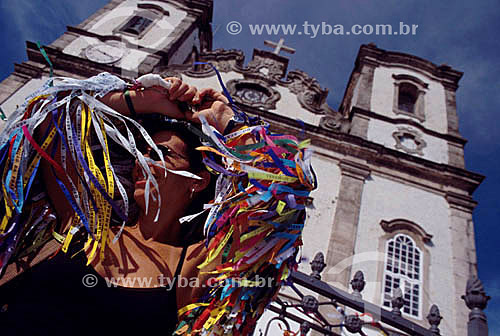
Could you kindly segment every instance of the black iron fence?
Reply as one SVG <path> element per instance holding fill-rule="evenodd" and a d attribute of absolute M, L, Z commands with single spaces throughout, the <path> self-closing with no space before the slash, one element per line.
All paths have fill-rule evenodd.
<path fill-rule="evenodd" d="M 311 263 L 312 274 L 308 275 L 301 272 L 292 271 L 289 280 L 289 287 L 297 296 L 291 303 L 284 299 L 279 297 L 271 303 L 268 309 L 279 315 L 269 320 L 264 330 L 259 330 L 260 336 L 268 336 L 271 323 L 279 321 L 284 325 L 286 333 L 304 336 L 312 330 L 320 334 L 336 336 L 340 335 L 343 329 L 353 334 L 365 335 L 366 328 L 374 328 L 387 335 L 399 335 L 403 334 L 419 336 L 433 336 L 440 335 L 439 325 L 443 318 L 437 305 L 432 305 L 426 317 L 429 324 L 428 329 L 402 316 L 401 310 L 405 303 L 402 291 L 398 287 L 394 292 L 391 301 L 392 310 L 387 310 L 362 299 L 362 294 L 365 284 L 363 272 L 357 271 L 350 283 L 353 289 L 353 293 L 349 293 L 321 281 L 321 273 L 325 267 L 322 254 L 318 253 Z M 487 318 L 483 311 L 486 307 L 489 299 L 479 279 L 474 277 L 467 281 L 466 292 L 462 297 L 470 311 L 468 323 L 468 336 L 488 336 Z M 332 323 L 324 314 L 329 308 L 338 316 L 337 323 Z M 300 330 L 294 333 L 290 328 L 289 320 L 300 324 Z M 318 295 L 306 295 L 301 287 L 313 292 Z M 367 321 L 363 316 L 368 316 L 371 321 Z M 316 297 L 324 298 L 324 302 L 319 300 Z"/>

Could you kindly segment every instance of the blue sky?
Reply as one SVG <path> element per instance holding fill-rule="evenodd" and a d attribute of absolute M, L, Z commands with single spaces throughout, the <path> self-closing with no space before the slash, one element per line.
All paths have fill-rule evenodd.
<path fill-rule="evenodd" d="M 500 184 L 499 164 L 500 150 L 500 135 L 497 109 L 500 105 L 500 69 L 498 61 L 500 23 L 499 4 L 497 0 L 469 1 L 436 1 L 391 0 L 379 1 L 369 0 L 333 1 L 329 0 L 303 1 L 267 1 L 215 0 L 213 25 L 214 35 L 214 48 L 242 49 L 249 58 L 254 47 L 264 49 L 263 40 L 268 39 L 277 41 L 280 36 L 251 36 L 247 24 L 297 24 L 301 30 L 305 21 L 314 24 L 328 23 L 332 25 L 341 24 L 349 27 L 355 24 L 391 24 L 396 28 L 400 22 L 419 25 L 415 36 L 385 36 L 365 35 L 323 36 L 319 34 L 314 38 L 305 35 L 285 36 L 285 44 L 298 50 L 290 58 L 289 70 L 300 68 L 316 78 L 322 86 L 330 90 L 328 102 L 332 107 L 338 108 L 360 44 L 374 42 L 382 49 L 399 51 L 416 55 L 438 64 L 447 63 L 456 69 L 464 72 L 457 94 L 457 102 L 461 134 L 470 141 L 466 146 L 466 167 L 470 170 L 487 176 L 473 196 L 479 203 L 474 213 L 480 277 L 492 299 L 487 310 L 491 335 L 500 333 L 500 323 L 495 317 L 500 315 L 500 280 L 498 276 L 498 261 L 500 253 L 497 248 L 500 235 L 500 209 L 496 194 Z M 39 41 L 43 44 L 49 44 L 64 32 L 67 25 L 76 25 L 107 3 L 107 0 L 74 1 L 70 0 L 0 0 L 0 15 L 3 28 L 0 32 L 1 53 L 0 80 L 13 71 L 13 63 L 19 63 L 26 60 L 25 40 Z M 244 30 L 238 35 L 231 35 L 226 30 L 226 24 L 234 20 L 240 22 Z"/>

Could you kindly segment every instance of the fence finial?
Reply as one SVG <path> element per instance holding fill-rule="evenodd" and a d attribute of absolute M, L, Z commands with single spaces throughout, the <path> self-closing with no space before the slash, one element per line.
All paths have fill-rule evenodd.
<path fill-rule="evenodd" d="M 311 275 L 309 276 L 313 277 L 318 280 L 321 280 L 321 275 L 320 273 L 325 269 L 326 265 L 324 261 L 324 256 L 322 252 L 318 252 L 310 263 L 312 271 Z"/>
<path fill-rule="evenodd" d="M 362 271 L 358 270 L 355 274 L 353 278 L 350 282 L 351 285 L 354 291 L 353 293 L 352 293 L 354 297 L 361 299 L 362 299 L 361 290 L 362 292 L 364 288 L 366 284 L 366 283 L 364 279 L 364 275 Z"/>
<path fill-rule="evenodd" d="M 427 319 L 428 321 L 431 326 L 429 330 L 435 334 L 436 335 L 440 335 L 440 331 L 438 327 L 442 319 L 439 309 L 437 305 L 433 304 L 430 309 L 429 314 L 428 312 Z"/>
<path fill-rule="evenodd" d="M 482 311 L 486 308 L 488 301 L 492 298 L 485 294 L 484 288 L 480 280 L 476 276 L 472 276 L 467 282 L 466 287 L 466 293 L 461 297 L 465 302 L 467 306 L 472 311 L 469 313 L 468 330 L 468 336 L 488 336 L 488 331 L 487 318 L 485 313 Z"/>

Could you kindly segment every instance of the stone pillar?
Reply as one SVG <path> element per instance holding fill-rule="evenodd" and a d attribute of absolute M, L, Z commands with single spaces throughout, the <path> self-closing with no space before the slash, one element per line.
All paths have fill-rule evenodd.
<path fill-rule="evenodd" d="M 456 86 L 445 82 L 443 82 L 445 93 L 445 101 L 447 121 L 447 130 L 448 134 L 452 135 L 461 139 L 462 139 L 459 130 L 459 122 L 457 113 L 456 108 Z M 448 148 L 449 164 L 455 167 L 461 168 L 465 168 L 464 157 L 464 147 L 465 139 L 463 143 L 448 142 Z"/>
<path fill-rule="evenodd" d="M 369 111 L 371 110 L 371 100 L 373 87 L 374 75 L 374 71 L 377 65 L 376 61 L 370 61 L 366 58 L 363 60 L 359 82 L 357 101 L 352 105 L 363 109 Z"/>
<path fill-rule="evenodd" d="M 360 137 L 364 139 L 367 139 L 368 127 L 370 118 L 362 114 L 356 112 L 356 109 L 354 109 L 354 113 L 352 119 L 350 131 L 349 133 L 352 135 Z"/>
<path fill-rule="evenodd" d="M 450 85 L 443 82 L 445 89 L 445 100 L 447 117 L 448 133 L 456 136 L 460 136 L 459 129 L 459 123 L 457 114 L 456 109 L 456 87 Z"/>
<path fill-rule="evenodd" d="M 368 125 L 370 119 L 357 109 L 360 109 L 366 111 L 370 111 L 374 77 L 374 71 L 378 64 L 374 61 L 365 58 L 360 66 L 361 66 L 361 71 L 359 77 L 359 82 L 355 90 L 357 90 L 357 97 L 356 101 L 353 101 L 352 108 L 352 116 L 350 134 L 366 139 L 367 139 Z"/>
<path fill-rule="evenodd" d="M 370 170 L 368 166 L 346 160 L 342 160 L 339 165 L 341 170 L 341 177 L 335 213 L 333 220 L 333 226 L 330 237 L 326 257 L 327 268 L 322 272 L 322 280 L 332 284 L 350 292 L 349 287 L 349 282 L 351 275 L 352 267 L 350 259 L 344 266 L 339 263 L 353 256 L 354 252 L 358 224 L 362 193 L 365 179 L 369 176 Z M 326 319 L 332 324 L 339 324 L 342 320 L 338 317 L 332 316 L 334 308 L 328 305 L 322 305 L 318 309 Z M 318 300 L 321 302 L 328 302 L 327 298 L 319 296 Z M 320 334 L 312 330 L 310 336 L 319 336 Z M 340 329 L 334 328 L 333 332 L 340 334 Z"/>
<path fill-rule="evenodd" d="M 447 192 L 446 199 L 450 207 L 450 220 L 452 263 L 454 287 L 455 325 L 454 327 L 456 335 L 467 335 L 467 323 L 469 311 L 461 298 L 461 294 L 465 292 L 465 286 L 468 280 L 472 276 L 477 276 L 477 268 L 476 253 L 474 237 L 474 227 L 472 217 L 472 212 L 477 204 L 470 196 Z"/>
<path fill-rule="evenodd" d="M 335 213 L 333 221 L 333 227 L 330 238 L 326 257 L 327 269 L 334 267 L 345 259 L 353 256 L 354 252 L 358 224 L 362 193 L 365 180 L 370 173 L 369 167 L 355 162 L 345 160 L 340 163 L 341 177 L 339 191 Z M 336 282 L 341 284 L 347 288 L 348 286 L 351 273 L 351 266 L 350 264 L 338 272 L 326 272 L 324 280 L 330 282 Z"/>
<path fill-rule="evenodd" d="M 463 145 L 453 142 L 448 142 L 448 164 L 452 166 L 465 169 L 464 150 L 464 149 Z"/>

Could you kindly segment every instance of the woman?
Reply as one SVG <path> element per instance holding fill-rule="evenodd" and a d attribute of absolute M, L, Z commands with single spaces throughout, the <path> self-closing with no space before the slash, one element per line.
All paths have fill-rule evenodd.
<path fill-rule="evenodd" d="M 295 262 L 304 216 L 304 201 L 315 182 L 309 163 L 310 155 L 293 137 L 271 134 L 260 122 L 249 125 L 235 124 L 227 98 L 211 89 L 199 92 L 176 79 L 163 80 L 154 76 L 139 78 L 140 83 L 124 95 L 125 83 L 113 76 L 102 74 L 86 81 L 65 79 L 61 82 L 49 83 L 37 93 L 17 112 L 0 139 L 3 174 L 5 211 L 0 228 L 2 267 L 30 252 L 43 235 L 50 233 L 61 241 L 63 251 L 73 253 L 84 250 L 92 273 L 101 284 L 112 279 L 118 291 L 107 288 L 75 288 L 83 273 L 81 268 L 70 268 L 79 263 L 67 258 L 61 262 L 74 280 L 70 287 L 59 284 L 78 298 L 57 301 L 68 307 L 69 317 L 63 319 L 69 328 L 76 324 L 87 330 L 94 318 L 109 319 L 112 330 L 130 334 L 136 326 L 142 331 L 150 328 L 171 333 L 177 323 L 175 314 L 164 314 L 179 309 L 180 322 L 176 332 L 182 334 L 210 332 L 244 334 L 250 333 L 259 315 Z M 199 217 L 193 219 L 193 202 L 210 186 L 211 176 L 193 157 L 193 149 L 186 133 L 202 138 L 203 163 L 218 175 L 214 201 L 207 206 L 204 224 L 195 224 Z M 126 189 L 127 168 L 117 164 L 112 146 L 119 146 L 137 160 L 132 173 L 134 185 L 132 202 Z M 159 130 L 151 138 L 137 122 L 122 117 L 127 115 L 137 119 L 149 113 L 162 114 L 165 118 L 148 120 Z M 46 192 L 55 212 L 38 204 L 37 176 L 42 178 Z M 31 303 L 7 308 L 7 315 L 26 316 L 28 306 L 39 312 L 45 297 L 34 309 Z M 39 295 L 41 291 L 20 276 L 24 289 L 14 297 Z M 143 287 L 136 279 L 149 279 L 146 292 L 141 289 L 123 295 L 123 287 Z M 37 266 L 42 274 L 54 273 L 50 260 Z M 133 223 L 110 228 L 110 222 L 117 217 Z M 156 289 L 174 283 L 174 292 L 158 294 Z M 51 277 L 45 281 L 50 293 L 58 292 Z M 130 209 L 134 202 L 139 208 L 138 218 L 133 221 Z M 196 112 L 178 108 L 178 101 L 196 107 Z M 255 280 L 260 276 L 274 279 L 273 283 L 263 285 Z M 180 279 L 194 279 L 199 281 L 189 286 L 180 286 Z M 139 137 L 146 144 L 144 154 L 137 150 Z M 181 129 L 163 130 L 164 124 L 182 125 Z M 19 332 L 21 324 L 11 318 L 10 326 Z M 193 239 L 202 228 L 205 240 Z M 67 328 L 51 328 L 50 335 Z M 202 134 L 192 123 L 202 124 Z M 92 149 L 102 153 L 99 161 Z M 129 129 L 136 128 L 136 135 Z"/>

